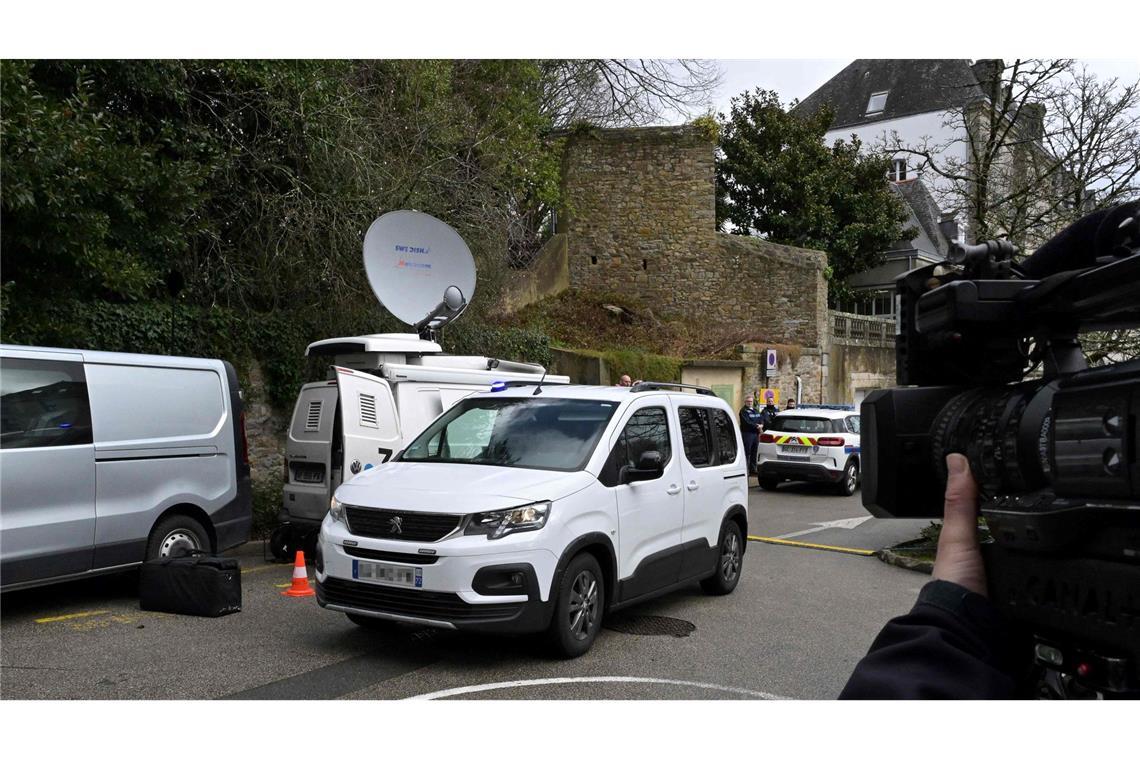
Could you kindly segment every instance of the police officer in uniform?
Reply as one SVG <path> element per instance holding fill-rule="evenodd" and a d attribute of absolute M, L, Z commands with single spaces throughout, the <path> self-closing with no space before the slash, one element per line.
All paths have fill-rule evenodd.
<path fill-rule="evenodd" d="M 755 474 L 757 448 L 759 434 L 761 430 L 761 413 L 754 408 L 754 396 L 750 394 L 745 397 L 745 405 L 741 409 L 739 415 L 740 426 L 742 434 L 744 447 L 747 455 L 748 471 L 751 476 Z"/>

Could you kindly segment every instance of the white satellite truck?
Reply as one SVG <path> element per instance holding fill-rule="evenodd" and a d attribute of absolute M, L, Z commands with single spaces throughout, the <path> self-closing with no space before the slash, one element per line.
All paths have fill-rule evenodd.
<path fill-rule="evenodd" d="M 465 310 L 475 290 L 475 265 L 469 248 L 454 228 L 427 214 L 406 210 L 387 213 L 374 221 L 365 236 L 363 248 L 365 269 L 371 286 L 381 304 L 397 318 L 415 328 L 415 333 L 390 333 L 326 339 L 311 343 L 305 355 L 330 359 L 327 380 L 303 385 L 296 402 L 286 441 L 283 500 L 269 548 L 278 559 L 289 559 L 296 548 L 313 544 L 337 486 L 359 473 L 385 463 L 458 400 L 498 383 L 567 384 L 570 378 L 548 374 L 543 366 L 480 356 L 446 356 L 438 342 L 441 330 Z"/>

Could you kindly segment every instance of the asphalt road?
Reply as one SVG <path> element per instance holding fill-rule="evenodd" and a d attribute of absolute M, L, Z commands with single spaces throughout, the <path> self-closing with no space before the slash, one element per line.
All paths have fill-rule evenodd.
<path fill-rule="evenodd" d="M 260 544 L 243 546 L 243 612 L 214 620 L 139 611 L 136 594 L 137 576 L 124 575 L 11 593 L 0 598 L 0 696 L 7 699 L 387 699 L 408 697 L 530 699 L 717 699 L 766 698 L 825 699 L 834 697 L 885 620 L 908 609 L 927 577 L 886 565 L 875 558 L 798 544 L 872 550 L 915 537 L 925 522 L 869 520 L 858 499 L 833 496 L 807 485 L 788 485 L 773 493 L 752 488 L 749 534 L 793 543 L 750 542 L 738 590 L 728 597 L 707 597 L 696 586 L 634 608 L 606 623 L 619 628 L 642 626 L 641 616 L 662 616 L 693 625 L 689 636 L 643 635 L 604 629 L 591 652 L 573 661 L 551 660 L 538 642 L 405 627 L 390 635 L 361 630 L 341 615 L 321 610 L 313 600 L 282 597 L 292 567 L 263 561 Z"/>

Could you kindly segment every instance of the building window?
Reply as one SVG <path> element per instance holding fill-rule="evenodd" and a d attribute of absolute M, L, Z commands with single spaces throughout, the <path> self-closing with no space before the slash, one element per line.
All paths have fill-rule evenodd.
<path fill-rule="evenodd" d="M 870 96 L 866 111 L 866 115 L 881 113 L 884 109 L 886 104 L 889 91 L 875 92 Z"/>
<path fill-rule="evenodd" d="M 892 162 L 889 174 L 890 181 L 895 182 L 905 181 L 907 178 L 907 160 L 904 158 L 895 158 Z"/>

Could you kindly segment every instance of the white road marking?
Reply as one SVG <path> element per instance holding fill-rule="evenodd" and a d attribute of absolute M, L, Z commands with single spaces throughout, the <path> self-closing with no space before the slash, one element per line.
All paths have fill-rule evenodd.
<path fill-rule="evenodd" d="M 866 516 L 819 523 L 813 523 L 816 527 L 785 534 L 775 537 L 781 539 L 787 539 L 810 534 L 833 528 L 852 529 L 873 518 L 870 514 Z"/>
<path fill-rule="evenodd" d="M 786 700 L 791 698 L 769 693 L 735 687 L 679 680 L 642 677 L 599 676 L 595 677 L 562 677 L 521 680 L 465 686 L 409 697 L 408 700 L 433 700 L 481 692 L 530 686 L 581 683 L 640 683 L 682 686 L 722 691 L 765 700 Z"/>

